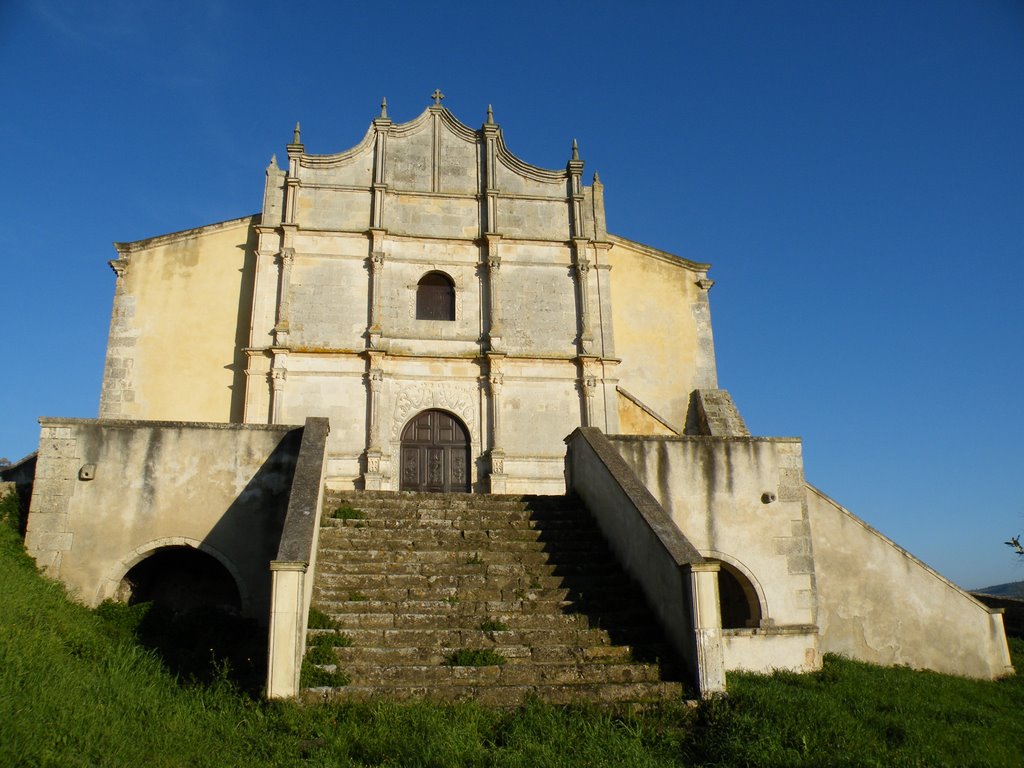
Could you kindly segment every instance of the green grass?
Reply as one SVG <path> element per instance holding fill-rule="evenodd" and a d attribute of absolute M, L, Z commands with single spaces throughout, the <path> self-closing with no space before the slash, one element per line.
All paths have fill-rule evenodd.
<path fill-rule="evenodd" d="M 464 649 L 454 651 L 446 657 L 445 663 L 450 666 L 491 666 L 504 664 L 508 661 L 503 655 L 491 649 Z"/>
<path fill-rule="evenodd" d="M 332 512 L 330 516 L 335 519 L 344 520 L 361 520 L 366 518 L 365 513 L 361 510 L 345 505 L 337 508 Z"/>
<path fill-rule="evenodd" d="M 337 621 L 332 618 L 315 606 L 310 606 L 307 622 L 307 627 L 311 629 L 328 629 L 339 630 L 340 626 Z"/>
<path fill-rule="evenodd" d="M 900 668 L 884 669 L 829 656 L 822 671 L 811 675 L 729 675 L 730 696 L 690 709 L 680 702 L 643 711 L 603 711 L 587 707 L 556 707 L 534 702 L 510 711 L 485 709 L 470 702 L 444 706 L 421 703 L 320 704 L 269 703 L 241 692 L 226 673 L 199 680 L 171 672 L 161 650 L 141 646 L 137 631 L 151 608 L 107 608 L 93 612 L 69 601 L 62 587 L 39 576 L 11 528 L 0 529 L 0 766 L 148 766 L 161 767 L 304 766 L 498 766 L 503 767 L 616 766 L 1018 766 L 1024 764 L 1024 676 L 997 682 L 972 681 Z M 1015 659 L 1024 659 L 1024 642 L 1012 643 Z"/>

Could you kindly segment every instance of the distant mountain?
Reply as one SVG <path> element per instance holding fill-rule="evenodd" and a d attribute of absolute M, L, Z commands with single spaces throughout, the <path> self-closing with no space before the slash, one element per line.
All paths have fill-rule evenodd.
<path fill-rule="evenodd" d="M 974 590 L 972 592 L 1005 597 L 1024 599 L 1024 581 L 1019 581 L 986 587 Z"/>

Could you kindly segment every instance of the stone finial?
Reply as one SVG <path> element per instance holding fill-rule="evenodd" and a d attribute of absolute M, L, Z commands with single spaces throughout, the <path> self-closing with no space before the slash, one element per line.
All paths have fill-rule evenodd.
<path fill-rule="evenodd" d="M 572 144 L 572 155 L 571 160 L 580 160 L 579 155 L 577 141 L 574 137 Z"/>
<path fill-rule="evenodd" d="M 295 125 L 293 136 L 293 144 L 297 144 L 301 143 L 300 136 L 300 124 L 298 120 Z"/>
<path fill-rule="evenodd" d="M 380 118 L 388 118 L 387 111 L 387 101 L 385 96 L 382 100 L 380 107 L 381 109 Z"/>
<path fill-rule="evenodd" d="M 278 167 L 276 153 L 273 153 L 269 164 L 268 169 L 277 169 Z"/>
<path fill-rule="evenodd" d="M 488 104 L 487 111 L 487 115 L 486 124 L 494 124 L 493 110 L 491 104 Z"/>
<path fill-rule="evenodd" d="M 431 97 L 434 101 L 435 106 L 440 106 L 441 100 L 445 99 L 445 95 L 438 89 L 436 87 L 434 91 L 431 95 Z"/>
<path fill-rule="evenodd" d="M 601 183 L 598 172 L 596 171 L 595 170 L 593 177 L 593 183 L 596 184 L 601 184 Z"/>

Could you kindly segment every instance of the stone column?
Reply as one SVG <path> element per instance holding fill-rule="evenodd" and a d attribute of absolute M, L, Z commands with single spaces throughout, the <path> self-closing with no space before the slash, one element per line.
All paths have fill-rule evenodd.
<path fill-rule="evenodd" d="M 298 173 L 299 159 L 304 153 L 304 147 L 300 139 L 300 126 L 297 121 L 294 131 L 292 143 L 288 144 L 286 148 L 289 162 L 287 175 L 285 181 L 286 186 L 284 223 L 296 223 L 296 213 L 298 189 L 300 184 Z"/>
<path fill-rule="evenodd" d="M 375 135 L 373 185 L 372 183 L 373 195 L 371 209 L 371 228 L 383 228 L 383 216 L 384 200 L 387 189 L 384 178 L 387 138 L 392 122 L 387 116 L 387 104 L 385 98 L 381 105 L 381 115 L 373 121 Z"/>
<path fill-rule="evenodd" d="M 709 291 L 715 282 L 704 275 L 695 282 L 699 290 L 692 312 L 696 323 L 698 344 L 694 388 L 717 389 L 717 375 L 714 346 L 710 314 Z"/>
<path fill-rule="evenodd" d="M 368 369 L 367 380 L 369 389 L 368 428 L 368 444 L 366 452 L 366 470 L 364 476 L 364 489 L 369 490 L 380 490 L 383 486 L 383 479 L 380 468 L 382 452 L 380 444 L 380 404 L 384 382 L 384 372 L 382 366 L 384 354 L 380 352 L 367 352 L 368 360 Z"/>
<path fill-rule="evenodd" d="M 587 256 L 587 248 L 589 241 L 585 238 L 573 238 L 573 245 L 574 258 L 577 283 L 577 296 L 580 308 L 580 329 L 579 350 L 581 354 L 593 354 L 593 336 L 590 317 L 589 289 L 588 285 L 591 264 Z"/>
<path fill-rule="evenodd" d="M 126 411 L 126 404 L 134 401 L 132 375 L 134 360 L 133 354 L 137 336 L 132 322 L 135 312 L 135 297 L 125 290 L 124 281 L 129 262 L 128 254 L 121 253 L 118 259 L 108 262 L 116 275 L 115 293 L 109 329 L 109 342 L 107 346 L 99 410 L 100 418 L 123 418 Z"/>
<path fill-rule="evenodd" d="M 287 350 L 274 349 L 272 367 L 270 372 L 271 386 L 270 423 L 275 424 L 280 423 L 279 419 L 283 408 L 283 399 L 285 384 L 287 376 Z"/>
<path fill-rule="evenodd" d="M 504 359 L 503 355 L 488 353 L 488 385 L 491 403 L 491 447 L 489 452 L 490 460 L 490 493 L 505 493 L 507 486 L 507 476 L 504 472 L 504 465 L 505 453 L 502 447 L 501 432 L 501 391 L 503 384 L 503 373 L 501 369 Z"/>
<path fill-rule="evenodd" d="M 371 238 L 370 273 L 370 325 L 368 329 L 368 344 L 371 349 L 379 348 L 382 333 L 380 318 L 381 312 L 380 305 L 381 287 L 385 257 L 383 242 L 387 231 L 375 228 L 370 230 Z"/>
<path fill-rule="evenodd" d="M 487 119 L 481 130 L 485 141 L 484 164 L 484 172 L 485 220 L 483 229 L 484 233 L 498 233 L 498 195 L 499 191 L 495 182 L 497 162 L 496 154 L 497 150 L 497 142 L 500 131 L 498 125 L 494 122 L 492 109 L 489 104 L 487 112 Z"/>
<path fill-rule="evenodd" d="M 583 391 L 584 401 L 584 414 L 586 422 L 584 426 L 592 427 L 599 426 L 596 422 L 594 400 L 598 384 L 598 379 L 591 371 L 584 370 L 581 383 Z"/>
<path fill-rule="evenodd" d="M 690 563 L 687 575 L 690 593 L 691 616 L 694 629 L 695 657 L 692 661 L 701 696 L 705 697 L 725 692 L 725 677 L 718 579 L 719 563 L 715 562 Z"/>
<path fill-rule="evenodd" d="M 274 331 L 274 342 L 276 346 L 284 346 L 288 345 L 289 325 L 289 305 L 290 278 L 294 259 L 294 248 L 288 247 L 282 249 L 276 258 L 279 268 L 278 293 L 276 320 Z"/>
<path fill-rule="evenodd" d="M 497 352 L 502 346 L 502 336 L 500 304 L 500 285 L 499 281 L 501 260 L 499 249 L 501 235 L 489 233 L 486 237 L 489 310 L 488 327 L 488 337 L 490 349 Z"/>

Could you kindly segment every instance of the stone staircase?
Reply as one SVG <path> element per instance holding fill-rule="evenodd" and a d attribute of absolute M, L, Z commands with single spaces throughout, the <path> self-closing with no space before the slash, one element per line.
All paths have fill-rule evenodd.
<path fill-rule="evenodd" d="M 620 569 L 586 510 L 567 497 L 369 492 L 328 493 L 325 501 L 312 605 L 335 621 L 347 647 L 332 648 L 332 663 L 320 664 L 320 670 L 343 672 L 348 685 L 307 689 L 307 694 L 331 698 L 425 698 L 438 701 L 471 698 L 488 705 L 513 706 L 533 695 L 553 703 L 588 701 L 599 703 L 644 702 L 682 698 L 681 674 L 637 588 Z M 309 630 L 309 645 L 332 630 Z"/>

